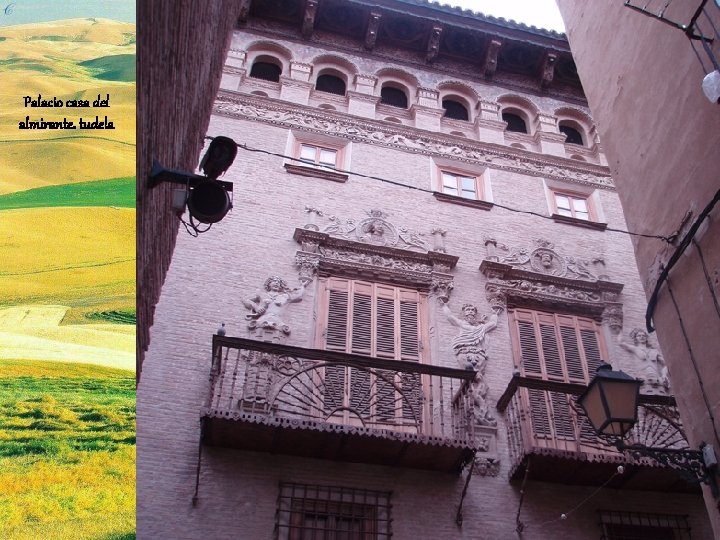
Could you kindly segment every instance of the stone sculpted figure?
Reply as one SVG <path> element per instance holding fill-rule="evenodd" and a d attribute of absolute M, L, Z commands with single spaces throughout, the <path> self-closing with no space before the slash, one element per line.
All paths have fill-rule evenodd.
<path fill-rule="evenodd" d="M 286 282 L 278 276 L 271 276 L 264 283 L 265 293 L 256 295 L 242 300 L 243 305 L 251 312 L 246 315 L 249 330 L 259 330 L 263 336 L 275 338 L 290 335 L 290 328 L 283 320 L 283 314 L 287 304 L 301 301 L 305 290 L 305 282 L 301 281 L 300 287 L 291 290 Z"/>
<path fill-rule="evenodd" d="M 493 308 L 493 313 L 489 316 L 478 316 L 477 308 L 469 303 L 462 306 L 462 319 L 452 314 L 446 302 L 442 302 L 442 310 L 450 322 L 461 329 L 460 333 L 453 339 L 452 346 L 461 368 L 483 373 L 487 359 L 486 344 L 486 334 L 497 326 L 497 313 L 500 308 Z"/>
<path fill-rule="evenodd" d="M 488 357 L 487 350 L 487 333 L 491 331 L 497 326 L 498 314 L 503 308 L 499 305 L 493 306 L 493 313 L 488 316 L 478 316 L 477 308 L 470 304 L 463 305 L 462 310 L 463 314 L 462 319 L 453 315 L 448 306 L 446 300 L 442 304 L 442 310 L 452 324 L 460 328 L 460 333 L 452 340 L 452 347 L 459 363 L 463 369 L 476 371 L 476 377 L 471 386 L 470 391 L 473 403 L 473 412 L 476 422 L 481 425 L 496 426 L 497 422 L 492 416 L 487 401 L 489 387 L 484 377 L 485 369 Z"/>
<path fill-rule="evenodd" d="M 648 334 L 644 329 L 636 328 L 631 331 L 629 335 L 633 342 L 629 343 L 624 340 L 621 333 L 617 336 L 619 345 L 630 352 L 642 363 L 645 382 L 653 386 L 662 386 L 669 389 L 669 382 L 667 369 L 662 354 L 655 348 L 650 346 Z"/>

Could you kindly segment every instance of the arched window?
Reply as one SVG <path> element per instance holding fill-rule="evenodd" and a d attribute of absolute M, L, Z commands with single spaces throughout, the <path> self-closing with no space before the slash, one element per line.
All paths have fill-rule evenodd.
<path fill-rule="evenodd" d="M 581 132 L 580 131 L 568 125 L 564 124 L 560 124 L 559 129 L 560 132 L 566 135 L 566 143 L 574 144 L 583 146 L 584 144 Z"/>
<path fill-rule="evenodd" d="M 331 74 L 323 74 L 318 76 L 316 83 L 315 90 L 340 95 L 345 95 L 346 89 L 345 81 L 339 77 Z"/>
<path fill-rule="evenodd" d="M 456 100 L 451 99 L 447 99 L 442 101 L 442 106 L 445 110 L 444 117 L 452 119 L 468 121 L 469 119 L 469 114 L 467 108 L 463 104 Z"/>
<path fill-rule="evenodd" d="M 250 73 L 250 77 L 269 81 L 278 82 L 282 71 L 282 68 L 278 65 L 274 63 L 265 61 L 256 61 L 252 66 Z"/>
<path fill-rule="evenodd" d="M 528 133 L 527 126 L 525 120 L 520 116 L 516 114 L 512 113 L 508 113 L 502 112 L 502 120 L 507 123 L 507 131 L 514 132 L 524 133 Z"/>
<path fill-rule="evenodd" d="M 392 106 L 406 109 L 408 106 L 408 100 L 404 91 L 398 88 L 391 86 L 384 86 L 381 90 L 381 103 Z"/>

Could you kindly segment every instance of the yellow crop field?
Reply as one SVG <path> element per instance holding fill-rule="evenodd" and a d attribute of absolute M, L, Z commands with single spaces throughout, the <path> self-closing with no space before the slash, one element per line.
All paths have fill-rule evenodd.
<path fill-rule="evenodd" d="M 0 195 L 17 191 L 50 185 L 82 182 L 111 177 L 115 174 L 119 176 L 135 176 L 135 146 L 114 141 L 88 137 L 86 138 L 70 138 L 48 142 L 43 141 L 9 142 L 3 143 L 3 150 L 9 161 L 0 180 Z"/>
<path fill-rule="evenodd" d="M 0 264 L 0 305 L 35 304 L 59 304 L 72 308 L 64 323 L 82 319 L 84 314 L 99 311 L 135 308 L 135 209 L 92 207 L 74 207 L 70 208 L 38 208 L 1 211 L 0 216 L 0 250 L 3 254 Z"/>

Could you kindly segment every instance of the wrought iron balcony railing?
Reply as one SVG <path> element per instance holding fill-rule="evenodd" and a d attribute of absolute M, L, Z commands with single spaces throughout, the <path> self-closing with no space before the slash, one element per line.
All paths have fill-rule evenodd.
<path fill-rule="evenodd" d="M 608 479 L 619 464 L 633 468 L 631 485 L 626 485 L 628 481 L 618 480 L 615 487 L 623 485 L 638 489 L 695 490 L 676 473 L 653 461 L 623 453 L 596 435 L 582 409 L 576 405 L 575 399 L 586 387 L 582 385 L 548 381 L 515 376 L 498 403 L 498 409 L 505 412 L 510 462 L 510 476 L 516 478 L 523 475 L 533 459 L 541 463 L 530 476 L 536 479 L 563 482 L 596 484 Z M 626 440 L 627 444 L 680 449 L 688 449 L 689 445 L 682 428 L 674 398 L 670 396 L 647 395 L 641 397 L 637 423 Z M 568 466 L 568 462 L 574 462 L 575 466 Z"/>
<path fill-rule="evenodd" d="M 398 461 L 412 467 L 457 470 L 468 461 L 487 431 L 478 420 L 477 401 L 473 393 L 474 372 L 411 362 L 388 360 L 329 351 L 288 346 L 239 338 L 214 336 L 209 398 L 203 410 L 206 442 L 255 450 L 387 464 Z"/>

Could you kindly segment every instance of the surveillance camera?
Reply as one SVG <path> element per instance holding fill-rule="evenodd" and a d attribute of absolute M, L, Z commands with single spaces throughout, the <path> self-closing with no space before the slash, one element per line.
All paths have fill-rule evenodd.
<path fill-rule="evenodd" d="M 702 84 L 703 91 L 707 98 L 713 103 L 720 103 L 720 70 L 715 70 L 704 77 Z"/>

